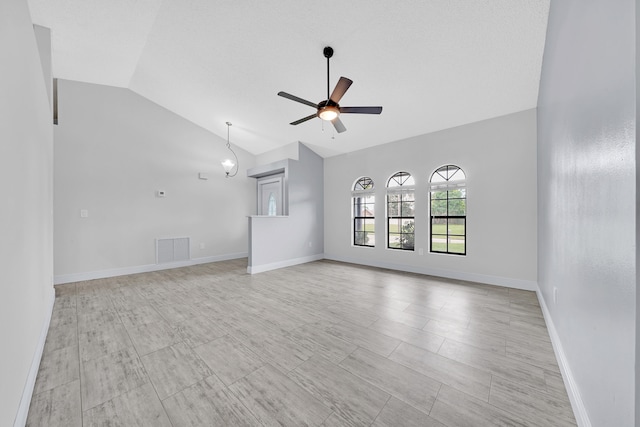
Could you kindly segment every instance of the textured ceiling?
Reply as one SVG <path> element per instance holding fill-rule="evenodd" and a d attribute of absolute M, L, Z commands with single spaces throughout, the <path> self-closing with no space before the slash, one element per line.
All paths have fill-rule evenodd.
<path fill-rule="evenodd" d="M 305 142 L 321 155 L 329 156 L 536 107 L 549 4 L 549 0 L 361 0 L 341 1 L 277 0 L 28 0 L 34 23 L 52 29 L 54 77 L 128 88 L 226 139 L 226 121 L 232 122 L 231 142 L 256 155 L 295 141 Z M 331 88 L 342 75 L 355 81 L 340 103 L 345 106 L 383 105 L 382 115 L 342 115 L 347 131 L 339 134 L 317 118 L 294 127 L 287 123 L 314 113 L 310 107 L 276 96 L 281 90 L 318 103 L 326 97 L 326 60 L 321 52 L 328 44 L 336 50 L 331 62 Z"/>

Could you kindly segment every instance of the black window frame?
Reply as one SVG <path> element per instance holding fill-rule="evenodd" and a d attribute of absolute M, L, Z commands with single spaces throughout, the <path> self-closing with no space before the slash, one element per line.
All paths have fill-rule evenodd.
<path fill-rule="evenodd" d="M 437 169 L 431 176 L 430 180 L 429 203 L 430 218 L 429 245 L 430 253 L 435 253 L 453 255 L 466 256 L 467 252 L 467 208 L 466 181 L 466 175 L 463 169 L 456 165 L 446 165 Z M 458 171 L 462 173 L 463 179 L 458 183 L 459 187 L 453 188 L 449 185 L 443 184 L 444 188 L 439 190 L 437 188 L 438 184 L 433 185 L 433 178 L 437 173 L 443 178 L 445 183 L 449 181 Z M 464 200 L 464 215 L 449 215 L 449 200 Z M 464 241 L 464 252 L 453 252 L 449 250 L 449 245 L 450 237 L 463 237 Z M 433 215 L 433 204 L 434 200 L 445 201 L 446 211 L 446 215 Z M 450 232 L 449 222 L 451 220 L 463 223 L 464 234 L 455 234 Z M 445 251 L 434 250 L 433 245 L 433 241 L 434 237 L 443 237 L 445 240 Z M 445 226 L 446 234 L 438 233 L 433 233 L 434 225 L 434 221 L 445 221 Z M 450 193 L 459 189 L 464 189 L 464 197 L 450 197 Z M 446 198 L 433 199 L 434 193 L 446 193 Z M 455 172 L 449 175 L 450 168 L 456 168 Z M 446 176 L 439 172 L 446 168 Z"/>
<path fill-rule="evenodd" d="M 362 247 L 375 247 L 375 238 L 374 240 L 374 244 L 366 244 L 367 236 L 370 232 L 363 229 L 367 224 L 373 224 L 373 234 L 375 237 L 375 196 L 374 192 L 375 187 L 372 179 L 368 177 L 362 177 L 357 180 L 353 188 L 352 199 L 352 211 L 353 223 L 352 242 L 353 246 Z M 366 212 L 366 205 L 373 205 L 374 212 L 374 216 L 361 215 L 357 215 L 358 212 Z M 368 197 L 373 197 L 373 203 L 368 203 L 366 202 L 362 203 L 362 199 L 366 199 Z M 357 224 L 361 220 L 362 228 Z M 361 205 L 365 205 L 365 209 L 361 209 Z M 363 238 L 358 240 L 357 236 L 362 236 Z M 358 241 L 362 241 L 366 243 L 358 243 Z"/>
<path fill-rule="evenodd" d="M 400 171 L 392 175 L 387 182 L 386 212 L 387 222 L 386 227 L 387 245 L 387 249 L 410 251 L 415 251 L 415 187 L 412 175 L 404 171 Z M 391 228 L 392 221 L 402 224 L 406 220 L 411 220 L 414 229 L 409 233 L 402 231 L 402 225 L 400 225 L 400 231 L 392 233 Z M 406 248 L 402 243 L 404 235 L 411 235 L 412 246 Z M 412 203 L 411 209 L 414 215 L 405 215 L 403 211 L 404 203 Z M 391 236 L 399 236 L 401 247 L 391 246 Z M 390 206 L 397 205 L 396 209 L 397 215 L 391 215 L 391 211 Z M 390 200 L 392 195 L 399 195 L 398 200 Z M 410 178 L 413 183 L 404 188 L 404 186 Z M 404 200 L 411 193 L 411 200 Z M 396 185 L 391 185 L 394 181 Z"/>

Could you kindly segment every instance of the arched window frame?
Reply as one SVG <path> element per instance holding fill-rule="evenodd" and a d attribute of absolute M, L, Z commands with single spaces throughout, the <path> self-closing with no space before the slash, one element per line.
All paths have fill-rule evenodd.
<path fill-rule="evenodd" d="M 430 220 L 430 252 L 457 255 L 466 255 L 466 245 L 467 241 L 466 230 L 467 203 L 466 192 L 466 175 L 463 169 L 456 165 L 449 164 L 440 167 L 433 172 L 429 180 Z"/>
<path fill-rule="evenodd" d="M 413 251 L 415 247 L 415 181 L 413 177 L 409 172 L 401 171 L 393 174 L 387 181 L 387 248 L 392 249 Z"/>
<path fill-rule="evenodd" d="M 361 177 L 356 182 L 352 188 L 352 215 L 353 221 L 352 242 L 354 246 L 371 247 L 375 247 L 375 188 L 374 181 L 369 177 Z"/>

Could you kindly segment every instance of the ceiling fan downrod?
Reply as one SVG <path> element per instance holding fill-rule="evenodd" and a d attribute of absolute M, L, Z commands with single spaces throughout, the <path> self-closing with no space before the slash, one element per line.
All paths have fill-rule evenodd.
<path fill-rule="evenodd" d="M 333 55 L 334 51 L 333 50 L 330 46 L 326 46 L 323 51 L 324 55 L 327 59 L 327 98 L 325 99 L 329 100 L 330 98 L 330 83 L 329 79 L 330 75 L 330 59 Z"/>

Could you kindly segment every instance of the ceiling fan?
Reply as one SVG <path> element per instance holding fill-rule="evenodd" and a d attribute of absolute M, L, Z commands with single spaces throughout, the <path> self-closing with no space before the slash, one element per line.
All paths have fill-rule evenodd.
<path fill-rule="evenodd" d="M 346 128 L 340 119 L 339 114 L 381 114 L 382 110 L 382 106 L 354 107 L 340 107 L 339 102 L 354 81 L 342 76 L 331 94 L 329 94 L 329 62 L 334 52 L 332 48 L 328 46 L 323 49 L 324 56 L 327 58 L 327 98 L 317 104 L 282 91 L 277 94 L 280 96 L 307 105 L 316 109 L 316 113 L 290 123 L 292 125 L 297 125 L 317 117 L 326 121 L 331 121 L 338 133 L 346 132 Z"/>

